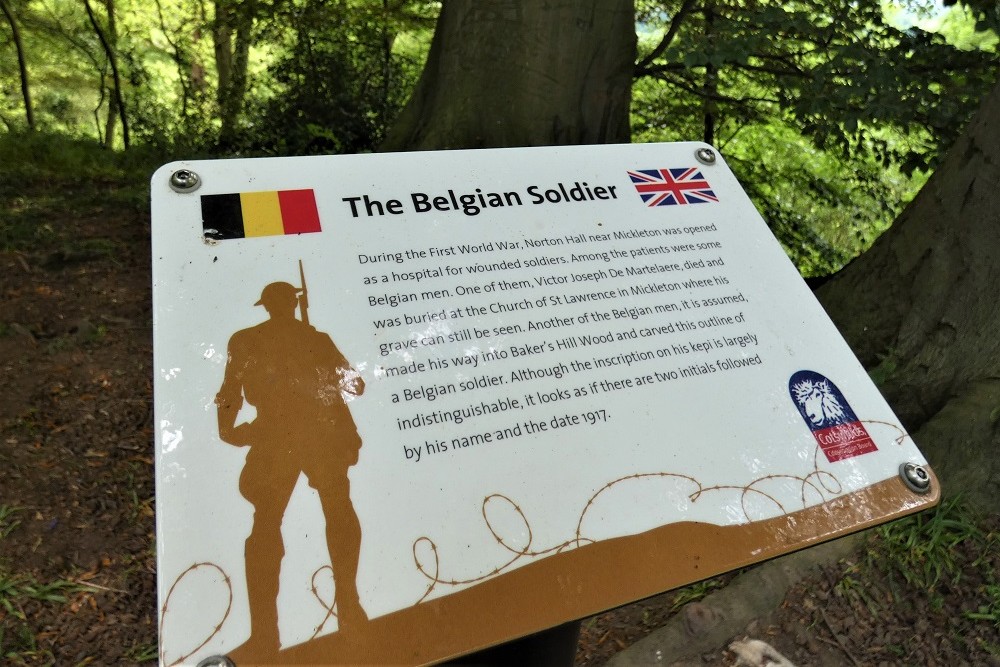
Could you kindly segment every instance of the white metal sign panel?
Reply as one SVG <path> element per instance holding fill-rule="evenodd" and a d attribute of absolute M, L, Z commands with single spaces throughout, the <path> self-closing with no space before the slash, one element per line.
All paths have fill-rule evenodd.
<path fill-rule="evenodd" d="M 926 507 L 938 494 L 913 491 L 900 478 L 900 465 L 926 463 L 759 217 L 724 161 L 701 144 L 679 143 L 189 162 L 166 165 L 152 179 L 158 540 L 162 663 L 192 665 L 209 655 L 225 654 L 242 664 L 428 663 L 488 646 Z M 925 467 L 909 474 L 921 488 Z"/>

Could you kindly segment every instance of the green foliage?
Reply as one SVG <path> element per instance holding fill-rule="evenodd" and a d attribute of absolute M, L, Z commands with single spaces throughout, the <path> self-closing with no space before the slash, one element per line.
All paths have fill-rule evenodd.
<path fill-rule="evenodd" d="M 962 127 L 996 73 L 998 6 L 991 0 L 968 0 L 945 12 L 928 0 L 840 3 L 827 0 L 640 0 L 636 3 L 640 51 L 633 94 L 633 134 L 639 142 L 704 139 L 718 145 L 781 242 L 805 276 L 820 276 L 836 270 L 864 249 L 888 226 Z M 245 3 L 238 0 L 89 0 L 98 28 L 111 41 L 123 79 L 126 113 L 134 140 L 148 152 L 196 157 L 210 154 L 275 155 L 376 150 L 413 87 L 427 52 L 440 3 L 419 0 L 288 0 Z M 0 122 L 25 148 L 16 156 L 10 142 L 0 148 L 0 157 L 20 161 L 2 175 L 70 186 L 74 169 L 119 173 L 123 157 L 88 153 L 83 142 L 62 145 L 48 137 L 55 133 L 121 146 L 121 128 L 114 113 L 110 61 L 80 0 L 8 0 L 23 35 L 40 140 L 27 136 L 11 27 L 0 21 Z M 26 199 L 3 182 L 0 191 L 13 203 L 0 220 L 0 248 L 59 246 L 53 208 Z"/>
<path fill-rule="evenodd" d="M 873 157 L 849 159 L 838 153 L 817 148 L 792 126 L 775 119 L 749 122 L 718 138 L 716 143 L 770 228 L 804 276 L 821 276 L 834 272 L 863 251 L 885 230 L 927 178 L 923 174 L 907 177 L 894 167 L 883 168 Z M 636 133 L 638 140 L 646 141 L 691 139 L 698 131 L 692 122 L 681 122 L 679 130 L 640 128 Z M 649 83 L 643 82 L 637 86 L 637 99 L 648 104 Z"/>
<path fill-rule="evenodd" d="M 990 622 L 1000 628 L 1000 584 L 991 584 L 984 587 L 984 592 L 986 599 L 986 603 L 978 606 L 977 611 L 973 612 L 971 611 L 965 612 L 965 616 L 970 619 Z"/>
<path fill-rule="evenodd" d="M 421 65 L 438 7 L 436 3 L 403 0 L 284 0 L 280 2 L 244 3 L 227 0 L 193 3 L 182 0 L 89 0 L 99 27 L 112 45 L 122 77 L 126 114 L 135 140 L 188 153 L 217 148 L 224 113 L 234 111 L 238 138 L 228 149 L 293 152 L 304 148 L 312 137 L 327 149 L 354 150 L 373 147 L 407 95 Z M 24 41 L 37 127 L 45 131 L 95 138 L 109 145 L 121 146 L 121 125 L 116 120 L 110 62 L 81 0 L 9 0 Z M 0 124 L 12 133 L 26 128 L 17 63 L 7 21 L 0 19 Z M 243 47 L 247 49 L 246 98 L 237 91 L 235 107 L 223 109 L 223 64 L 217 59 L 228 50 L 228 58 L 238 60 Z"/>
<path fill-rule="evenodd" d="M 147 208 L 148 179 L 155 167 L 166 160 L 152 149 L 139 149 L 122 152 L 109 151 L 88 140 L 37 132 L 0 135 L 0 199 L 6 204 L 0 207 L 0 250 L 30 253 L 57 253 L 62 256 L 95 258 L 113 256 L 119 248 L 113 239 L 82 239 L 63 223 L 69 216 L 100 215 L 110 205 L 139 209 Z M 66 210 L 71 199 L 73 212 Z"/>
<path fill-rule="evenodd" d="M 4 664 L 52 664 L 50 655 L 45 651 L 40 650 L 35 640 L 36 632 L 32 626 L 26 608 L 31 604 L 66 604 L 68 594 L 85 589 L 78 583 L 64 579 L 42 582 L 33 577 L 10 572 L 8 563 L 0 561 L 0 661 Z M 22 509 L 6 505 L 0 505 L 0 553 L 3 553 L 3 543 L 18 526 L 20 521 L 15 517 Z"/>
<path fill-rule="evenodd" d="M 20 26 L 31 83 L 37 127 L 49 132 L 58 132 L 78 137 L 87 136 L 103 141 L 110 128 L 114 138 L 118 120 L 107 121 L 111 112 L 112 86 L 110 62 L 80 0 L 9 0 Z M 115 48 L 126 85 L 126 107 L 130 107 L 128 95 L 141 73 L 130 69 L 144 56 L 136 54 L 145 51 L 142 21 L 131 20 L 141 15 L 139 8 L 147 0 L 124 0 L 116 5 L 114 31 L 105 10 L 109 1 L 90 0 L 100 29 Z M 0 119 L 10 132 L 25 130 L 15 50 L 6 43 L 8 25 L 0 23 L 0 71 L 4 94 L 0 96 Z"/>
<path fill-rule="evenodd" d="M 793 261 L 805 276 L 818 276 L 834 272 L 863 251 L 886 229 L 923 182 L 922 178 L 907 178 L 894 168 L 884 169 L 871 158 L 850 160 L 834 152 L 820 150 L 803 140 L 800 134 L 785 125 L 749 126 L 724 147 L 727 158 L 754 202 Z"/>
<path fill-rule="evenodd" d="M 670 608 L 671 612 L 675 612 L 688 603 L 702 600 L 715 590 L 724 587 L 728 579 L 719 577 L 705 580 L 685 587 L 678 590 L 674 593 Z"/>
<path fill-rule="evenodd" d="M 948 40 L 960 33 L 940 26 L 962 24 L 960 9 L 946 14 L 929 30 L 908 23 L 904 30 L 886 22 L 880 3 L 830 3 L 825 0 L 747 2 L 743 0 L 640 2 L 640 78 L 633 91 L 634 135 L 642 141 L 703 139 L 720 147 L 769 225 L 805 276 L 830 274 L 865 249 L 891 222 L 926 179 L 926 173 L 959 132 L 997 72 L 995 53 L 959 48 Z"/>
<path fill-rule="evenodd" d="M 938 5 L 916 8 L 893 2 L 886 2 L 883 7 L 887 23 L 900 30 L 907 30 L 915 26 L 923 30 L 940 34 L 957 49 L 996 52 L 999 38 L 993 29 L 980 29 L 973 9 L 966 5 L 959 5 L 946 9 Z"/>
<path fill-rule="evenodd" d="M 879 2 L 831 3 L 824 0 L 746 3 L 741 0 L 663 4 L 660 16 L 647 15 L 648 21 L 660 20 L 666 35 L 674 23 L 677 35 L 658 55 L 650 39 L 639 71 L 664 82 L 701 120 L 710 115 L 717 127 L 733 127 L 767 118 L 789 122 L 821 148 L 835 150 L 848 158 L 874 156 L 881 164 L 898 163 L 906 174 L 930 166 L 941 147 L 951 145 L 978 99 L 993 82 L 997 71 L 994 54 L 959 49 L 948 43 L 944 35 L 913 26 L 903 31 L 890 26 L 885 20 Z M 924 130 L 926 143 L 886 141 L 878 129 Z"/>
<path fill-rule="evenodd" d="M 0 505 L 0 541 L 7 537 L 20 525 L 20 520 L 15 517 L 23 508 L 6 505 Z"/>
<path fill-rule="evenodd" d="M 969 14 L 976 20 L 975 29 L 982 32 L 991 31 L 994 33 L 1000 32 L 1000 5 L 993 0 L 965 0 L 959 6 L 968 6 Z M 957 4 L 955 0 L 944 0 L 945 6 L 953 6 Z"/>
<path fill-rule="evenodd" d="M 211 72 L 214 55 L 210 9 L 212 4 L 188 2 L 184 0 L 133 0 L 144 4 L 144 9 L 138 14 L 146 20 L 135 22 L 135 31 L 146 35 L 144 42 L 136 44 L 135 49 L 123 55 L 130 75 L 130 110 L 137 140 L 187 154 L 201 153 L 215 142 L 218 132 L 218 112 L 214 90 L 217 83 Z"/>
<path fill-rule="evenodd" d="M 335 0 L 302 0 L 279 7 L 266 28 L 277 44 L 267 72 L 271 86 L 270 94 L 251 110 L 246 143 L 255 149 L 280 154 L 313 153 L 354 153 L 374 150 L 381 141 L 389 125 L 400 109 L 417 77 L 424 56 L 423 49 L 414 49 L 405 37 L 415 31 L 426 31 L 433 17 L 426 9 L 401 6 L 395 9 L 366 2 Z"/>
<path fill-rule="evenodd" d="M 157 660 L 159 655 L 157 644 L 150 643 L 137 645 L 130 648 L 125 652 L 125 658 L 131 662 L 138 663 L 142 663 Z"/>
<path fill-rule="evenodd" d="M 979 527 L 977 519 L 959 495 L 944 500 L 937 508 L 877 528 L 867 556 L 868 567 L 881 568 L 890 576 L 901 576 L 908 585 L 929 591 L 935 589 L 942 580 L 954 579 L 961 575 L 961 567 L 957 564 L 956 553 L 959 547 L 973 545 L 984 549 L 990 541 L 995 548 L 995 540 L 987 536 Z"/>

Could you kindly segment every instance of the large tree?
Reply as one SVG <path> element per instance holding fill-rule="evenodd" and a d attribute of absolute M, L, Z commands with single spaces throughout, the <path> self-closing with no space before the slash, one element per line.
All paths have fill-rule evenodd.
<path fill-rule="evenodd" d="M 851 155 L 861 153 L 911 169 L 926 167 L 941 147 L 952 144 L 960 129 L 953 120 L 967 111 L 970 99 L 979 97 L 989 88 L 995 68 L 995 54 L 979 49 L 955 49 L 942 32 L 930 32 L 915 26 L 903 29 L 885 20 L 883 3 L 870 0 L 846 3 L 821 0 L 648 0 L 641 3 L 639 17 L 647 33 L 663 35 L 642 48 L 635 74 L 658 84 L 643 99 L 652 109 L 638 107 L 646 121 L 654 123 L 666 113 L 682 118 L 689 137 L 716 144 L 738 133 L 746 124 L 780 118 L 822 147 Z M 923 134 L 919 141 L 886 142 L 882 127 Z"/>
<path fill-rule="evenodd" d="M 971 35 L 974 21 L 965 10 L 950 11 L 935 33 L 907 24 L 900 12 L 890 21 L 880 1 L 838 3 L 827 0 L 637 0 L 641 39 L 633 108 L 633 127 L 639 140 L 703 139 L 724 149 L 729 163 L 793 260 L 809 276 L 830 274 L 871 243 L 901 210 L 900 191 L 913 195 L 908 183 L 914 170 L 926 170 L 955 139 L 979 99 L 991 88 L 997 59 L 987 39 L 965 40 L 965 49 L 953 45 L 959 29 Z"/>
<path fill-rule="evenodd" d="M 631 0 L 561 0 L 542 3 L 522 0 L 453 0 L 443 4 L 425 69 L 410 100 L 384 144 L 382 150 L 468 148 L 621 142 L 629 139 L 629 105 L 635 49 L 634 14 Z"/>
<path fill-rule="evenodd" d="M 967 493 L 971 499 L 993 510 L 1000 510 L 1000 461 L 995 454 L 1000 441 L 1000 308 L 997 303 L 1000 288 L 1000 154 L 1000 84 L 985 99 L 979 111 L 925 187 L 877 243 L 818 290 L 820 299 L 864 364 L 871 368 L 885 395 L 941 477 L 946 491 Z"/>
<path fill-rule="evenodd" d="M 224 147 L 230 147 L 236 139 L 239 121 L 244 106 L 247 83 L 247 74 L 254 21 L 256 17 L 257 3 L 253 0 L 242 2 L 231 0 L 214 0 L 215 17 L 211 27 L 215 50 L 215 62 L 218 81 L 217 94 L 221 124 L 219 143 Z"/>

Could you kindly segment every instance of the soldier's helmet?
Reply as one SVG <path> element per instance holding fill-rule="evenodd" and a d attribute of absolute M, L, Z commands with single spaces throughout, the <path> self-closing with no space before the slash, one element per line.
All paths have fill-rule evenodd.
<path fill-rule="evenodd" d="M 253 305 L 262 305 L 266 308 L 271 305 L 277 305 L 288 304 L 295 299 L 302 290 L 286 282 L 274 282 L 264 287 L 259 300 Z"/>

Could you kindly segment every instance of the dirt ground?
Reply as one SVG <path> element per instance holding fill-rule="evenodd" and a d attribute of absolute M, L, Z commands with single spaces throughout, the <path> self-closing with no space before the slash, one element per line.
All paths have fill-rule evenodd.
<path fill-rule="evenodd" d="M 74 183 L 22 183 L 17 192 L 0 185 L 0 318 L 0 663 L 14 665 L 116 665 L 156 663 L 157 611 L 155 575 L 149 218 L 145 202 L 115 182 L 86 180 Z M 961 578 L 940 583 L 933 592 L 915 590 L 896 577 L 860 565 L 833 567 L 793 590 L 775 617 L 758 620 L 748 635 L 768 642 L 797 664 L 836 665 L 919 664 L 923 665 L 1000 664 L 1000 605 L 989 609 L 988 587 L 996 583 L 982 572 L 999 571 L 996 549 L 985 561 L 981 551 L 954 554 L 964 565 Z M 669 593 L 585 621 L 577 661 L 580 666 L 597 665 L 651 631 L 711 587 L 711 583 L 679 594 Z M 734 664 L 736 654 L 722 651 L 701 657 L 703 664 Z M 985 531 L 1000 529 L 994 519 Z"/>
<path fill-rule="evenodd" d="M 765 617 L 754 619 L 733 641 L 762 640 L 794 665 L 811 665 L 819 667 L 917 665 L 933 666 L 980 665 L 1000 666 L 1000 590 L 996 583 L 1000 570 L 1000 517 L 978 518 L 976 534 L 969 533 L 970 524 L 947 517 L 942 521 L 926 522 L 922 530 L 897 530 L 887 535 L 874 531 L 866 537 L 862 553 L 827 567 L 791 588 L 780 608 Z M 697 632 L 698 623 L 711 622 L 712 608 L 698 601 L 685 602 L 705 586 L 665 594 L 585 620 L 577 656 L 577 667 L 602 666 L 611 656 L 662 626 L 675 613 L 681 615 L 685 627 Z M 932 541 L 940 528 L 951 533 L 954 544 L 927 552 L 928 558 L 913 558 L 914 570 L 899 567 L 899 549 L 910 546 L 898 538 L 915 536 Z M 725 648 L 680 661 L 683 666 L 769 665 L 765 662 L 741 662 L 739 653 Z M 941 566 L 941 575 L 934 584 L 936 566 Z"/>
<path fill-rule="evenodd" d="M 0 254 L 0 569 L 0 662 L 61 665 L 142 663 L 156 657 L 155 545 L 153 520 L 150 263 L 148 214 L 136 205 L 127 206 L 117 197 L 119 184 L 87 181 L 77 185 L 88 193 L 81 197 L 71 187 L 54 196 L 49 184 L 41 183 L 15 197 L 3 197 L 3 233 L 9 245 L 19 241 L 25 248 Z"/>

